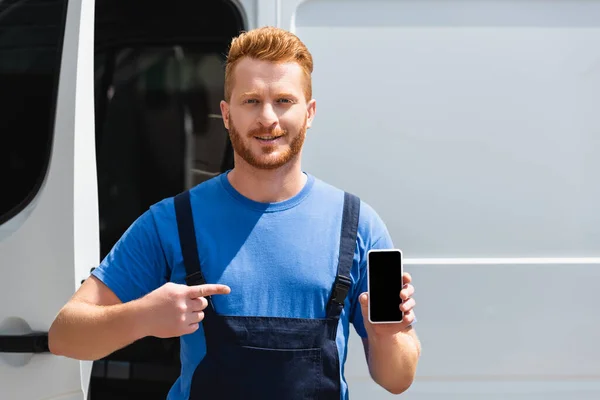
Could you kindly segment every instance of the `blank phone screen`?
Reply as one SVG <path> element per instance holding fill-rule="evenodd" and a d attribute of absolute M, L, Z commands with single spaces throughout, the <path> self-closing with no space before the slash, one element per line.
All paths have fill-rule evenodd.
<path fill-rule="evenodd" d="M 369 277 L 370 319 L 374 322 L 381 322 L 402 321 L 402 313 L 399 308 L 401 303 L 400 294 L 402 287 L 402 276 L 401 253 L 398 251 L 377 251 L 369 253 L 368 259 L 369 269 Z"/>

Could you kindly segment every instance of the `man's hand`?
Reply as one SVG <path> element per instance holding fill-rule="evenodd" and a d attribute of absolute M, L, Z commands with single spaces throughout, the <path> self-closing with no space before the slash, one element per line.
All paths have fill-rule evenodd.
<path fill-rule="evenodd" d="M 182 285 L 169 282 L 139 300 L 145 315 L 142 319 L 143 323 L 148 325 L 144 329 L 149 335 L 161 338 L 177 337 L 195 332 L 199 328 L 199 324 L 204 318 L 204 309 L 209 305 L 206 297 L 219 294 L 230 294 L 230 287 L 218 284 L 209 284 L 193 286 Z"/>
<path fill-rule="evenodd" d="M 399 307 L 403 314 L 403 321 L 395 324 L 370 324 L 368 317 L 368 293 L 362 293 L 359 298 L 363 319 L 369 338 L 376 336 L 391 336 L 395 334 L 406 330 L 411 325 L 414 320 L 414 314 L 413 309 L 416 303 L 412 297 L 414 293 L 414 288 L 411 283 L 412 279 L 409 273 L 403 273 L 403 279 L 404 285 L 398 296 L 403 300 Z"/>
<path fill-rule="evenodd" d="M 370 373 L 375 382 L 392 393 L 399 394 L 407 390 L 411 385 L 415 376 L 418 360 L 420 356 L 420 343 L 411 325 L 415 319 L 413 309 L 415 305 L 415 301 L 412 297 L 414 289 L 411 283 L 411 276 L 406 272 L 403 276 L 404 285 L 399 294 L 402 302 L 399 306 L 404 315 L 402 322 L 391 324 L 371 324 L 368 319 L 368 294 L 363 292 L 359 298 L 363 318 L 368 337 L 363 339 Z"/>

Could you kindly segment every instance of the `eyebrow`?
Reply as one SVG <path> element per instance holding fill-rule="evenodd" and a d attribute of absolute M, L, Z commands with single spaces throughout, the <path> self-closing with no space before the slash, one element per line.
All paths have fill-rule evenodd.
<path fill-rule="evenodd" d="M 244 97 L 242 98 L 249 97 L 258 97 L 260 96 L 258 92 L 254 91 L 252 92 L 248 92 L 242 93 L 240 97 Z"/>
<path fill-rule="evenodd" d="M 280 92 L 282 93 L 278 93 L 276 97 L 281 97 L 288 98 L 297 99 L 297 96 L 292 94 L 293 93 L 285 92 Z"/>
<path fill-rule="evenodd" d="M 256 97 L 261 97 L 261 93 L 254 91 L 250 92 L 246 92 L 241 94 L 240 96 L 241 98 Z M 297 96 L 292 94 L 293 93 L 285 92 L 280 92 L 274 97 L 282 98 L 280 97 L 288 98 L 297 99 Z"/>

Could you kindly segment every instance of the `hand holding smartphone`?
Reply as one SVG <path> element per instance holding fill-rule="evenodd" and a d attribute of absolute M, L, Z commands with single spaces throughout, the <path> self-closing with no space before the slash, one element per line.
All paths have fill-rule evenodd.
<path fill-rule="evenodd" d="M 403 287 L 403 263 L 401 250 L 397 249 L 371 249 L 367 255 L 368 302 L 368 307 L 369 321 L 373 324 L 390 324 L 402 322 L 403 317 L 403 313 L 400 309 L 401 302 L 400 293 Z"/>

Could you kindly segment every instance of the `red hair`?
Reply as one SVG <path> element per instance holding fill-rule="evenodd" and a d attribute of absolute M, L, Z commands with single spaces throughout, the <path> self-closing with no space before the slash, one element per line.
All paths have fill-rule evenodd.
<path fill-rule="evenodd" d="M 306 79 L 304 93 L 307 101 L 312 98 L 312 86 L 311 75 L 313 71 L 313 61 L 312 56 L 302 41 L 294 34 L 285 30 L 273 27 L 261 27 L 241 34 L 232 40 L 227 58 L 225 72 L 225 101 L 229 102 L 231 97 L 234 84 L 233 73 L 234 67 L 242 58 L 247 57 L 259 60 L 277 63 L 294 62 L 298 63 L 303 70 Z"/>

